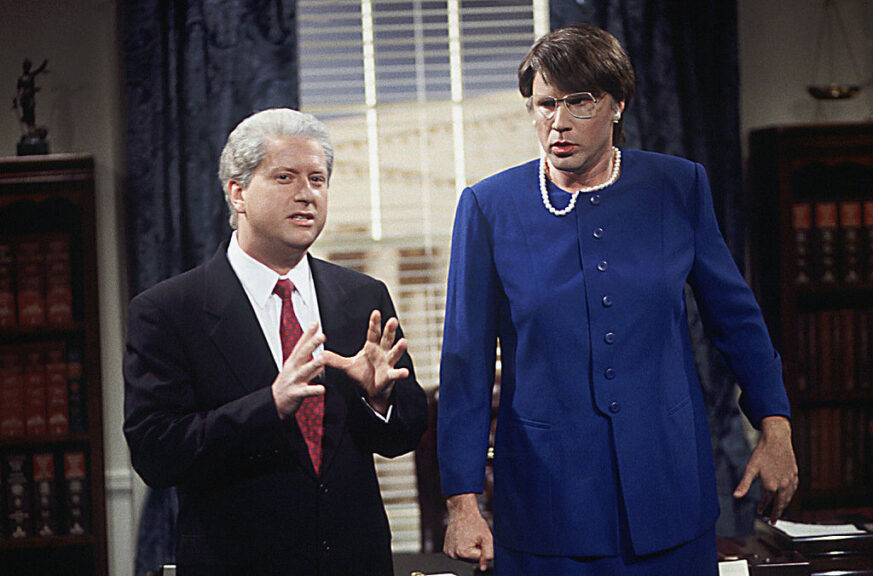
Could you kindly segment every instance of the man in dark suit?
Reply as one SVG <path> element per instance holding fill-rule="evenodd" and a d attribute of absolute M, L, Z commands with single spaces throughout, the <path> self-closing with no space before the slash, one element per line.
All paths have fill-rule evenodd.
<path fill-rule="evenodd" d="M 326 128 L 312 116 L 288 109 L 265 110 L 246 119 L 232 132 L 222 154 L 220 173 L 235 232 L 209 262 L 147 290 L 131 301 L 125 362 L 125 433 L 135 469 L 151 487 L 177 486 L 179 499 L 175 558 L 180 576 L 205 574 L 368 575 L 391 574 L 390 533 L 374 469 L 373 452 L 392 457 L 414 449 L 426 426 L 426 399 L 418 384 L 386 286 L 375 279 L 312 257 L 307 251 L 324 227 L 333 154 Z"/>

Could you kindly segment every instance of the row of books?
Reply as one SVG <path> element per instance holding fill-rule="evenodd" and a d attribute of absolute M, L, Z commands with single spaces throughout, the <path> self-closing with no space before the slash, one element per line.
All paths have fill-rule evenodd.
<path fill-rule="evenodd" d="M 873 200 L 846 200 L 842 201 L 796 202 L 792 206 L 792 221 L 796 269 L 795 284 L 799 286 L 841 287 L 873 284 Z"/>
<path fill-rule="evenodd" d="M 72 292 L 70 235 L 61 233 L 55 233 L 0 239 L 0 328 L 19 327 L 32 327 L 70 324 L 73 320 L 73 299 Z"/>
<path fill-rule="evenodd" d="M 802 417 L 803 423 L 807 430 L 806 436 L 808 444 L 801 449 L 806 450 L 807 473 L 809 477 L 809 486 L 814 489 L 873 486 L 873 407 L 851 406 L 847 407 L 821 407 L 807 411 Z"/>
<path fill-rule="evenodd" d="M 865 390 L 873 390 L 873 309 L 846 309 L 825 309 L 798 313 L 796 351 L 796 386 L 798 390 L 812 395 Z"/>
<path fill-rule="evenodd" d="M 79 450 L 37 451 L 32 452 L 10 451 L 3 453 L 0 481 L 3 497 L 0 505 L 3 520 L 0 524 L 0 538 L 11 539 L 68 535 L 82 535 L 90 533 L 90 514 L 89 483 L 86 452 Z"/>
<path fill-rule="evenodd" d="M 64 342 L 45 342 L 0 346 L 0 437 L 39 437 L 83 433 L 87 432 L 87 415 L 84 382 L 82 350 L 76 346 L 69 346 Z"/>

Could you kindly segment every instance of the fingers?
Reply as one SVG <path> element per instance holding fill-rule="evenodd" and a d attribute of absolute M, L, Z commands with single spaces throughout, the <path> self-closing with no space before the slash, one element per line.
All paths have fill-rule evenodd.
<path fill-rule="evenodd" d="M 396 346 L 394 341 L 396 337 L 399 326 L 399 322 L 396 317 L 392 317 L 386 322 L 384 330 L 381 325 L 381 313 L 378 309 L 374 309 L 371 313 L 368 329 L 367 340 L 372 343 L 377 344 L 384 350 L 393 350 L 391 346 Z M 398 358 L 402 355 L 402 350 L 397 357 Z"/>
<path fill-rule="evenodd" d="M 483 542 L 479 561 L 479 567 L 480 571 L 485 572 L 489 569 L 489 563 L 494 559 L 494 554 L 493 539 L 489 538 Z"/>
<path fill-rule="evenodd" d="M 374 309 L 371 313 L 369 323 L 367 335 L 367 341 L 375 344 L 379 343 L 382 334 L 381 323 L 381 313 L 378 309 Z"/>
<path fill-rule="evenodd" d="M 296 359 L 297 363 L 302 364 L 310 359 L 313 355 L 315 351 L 325 340 L 324 334 L 317 334 L 319 325 L 318 322 L 314 322 L 304 330 L 300 338 L 286 360 L 293 358 Z"/>
<path fill-rule="evenodd" d="M 753 467 L 750 461 L 746 468 L 743 476 L 740 482 L 737 486 L 733 494 L 733 497 L 738 499 L 744 497 L 748 492 L 754 479 L 758 476 L 759 472 L 757 468 Z"/>
<path fill-rule="evenodd" d="M 381 347 L 384 349 L 390 349 L 394 343 L 399 323 L 396 317 L 391 317 L 386 323 L 381 341 Z"/>

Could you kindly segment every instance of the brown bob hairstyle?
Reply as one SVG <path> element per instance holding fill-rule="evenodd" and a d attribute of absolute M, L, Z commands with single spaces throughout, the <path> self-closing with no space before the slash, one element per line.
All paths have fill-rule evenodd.
<path fill-rule="evenodd" d="M 626 110 L 635 92 L 635 74 L 627 54 L 616 38 L 608 32 L 588 24 L 577 24 L 555 30 L 537 40 L 519 65 L 518 74 L 519 89 L 523 97 L 528 98 L 532 95 L 532 87 L 535 76 L 539 72 L 547 83 L 566 93 L 588 91 L 598 98 L 608 92 L 616 102 L 624 101 Z M 613 141 L 617 146 L 624 143 L 623 116 L 613 128 Z"/>

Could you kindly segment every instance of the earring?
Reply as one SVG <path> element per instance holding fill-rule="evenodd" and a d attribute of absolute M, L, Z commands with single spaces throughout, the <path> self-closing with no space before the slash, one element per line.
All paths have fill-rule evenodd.
<path fill-rule="evenodd" d="M 621 120 L 621 115 L 620 113 L 616 113 L 613 116 L 612 121 L 615 125 L 616 124 Z"/>

